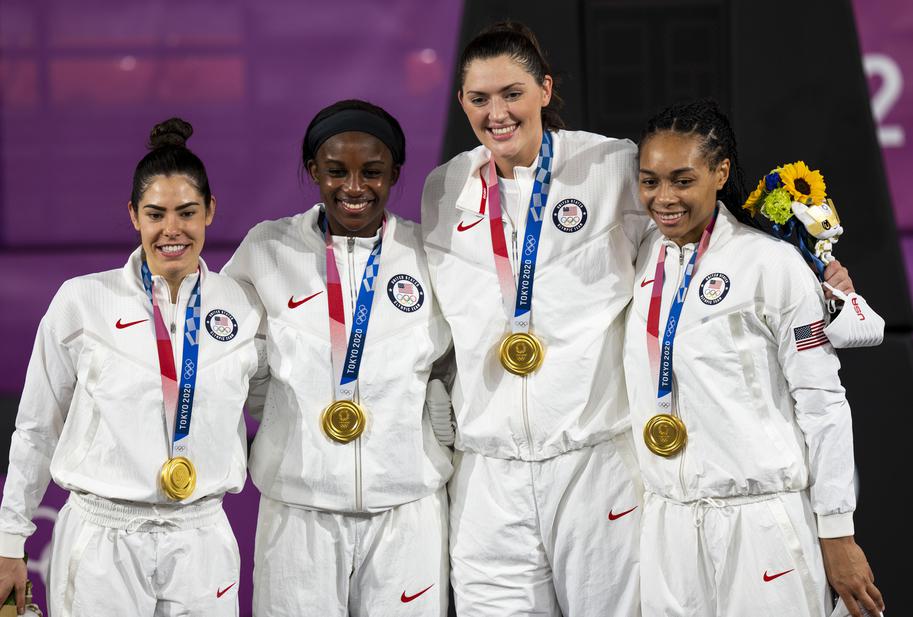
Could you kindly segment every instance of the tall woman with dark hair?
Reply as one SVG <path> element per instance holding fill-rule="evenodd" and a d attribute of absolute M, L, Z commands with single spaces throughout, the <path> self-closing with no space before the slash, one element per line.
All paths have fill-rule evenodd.
<path fill-rule="evenodd" d="M 633 143 L 565 129 L 555 109 L 558 100 L 551 72 L 533 34 L 522 25 L 506 23 L 493 26 L 472 40 L 461 54 L 459 101 L 481 145 L 452 159 L 429 176 L 423 195 L 422 223 L 432 282 L 454 337 L 457 372 L 453 393 L 457 425 L 455 475 L 450 485 L 452 580 L 459 615 L 638 615 L 638 548 L 641 491 L 638 486 L 621 363 L 624 310 L 629 300 L 635 253 L 649 221 L 636 201 L 636 149 Z"/>
<path fill-rule="evenodd" d="M 741 206 L 744 198 L 735 137 L 727 119 L 710 100 L 670 107 L 648 121 L 640 143 L 639 180 L 641 202 L 656 224 L 638 253 L 632 305 L 626 324 L 625 367 L 637 453 L 646 491 L 641 548 L 644 615 L 805 615 L 819 617 L 831 614 L 828 580 L 856 617 L 864 606 L 872 615 L 885 607 L 863 553 L 853 540 L 854 464 L 850 410 L 837 374 L 839 362 L 826 336 L 817 333 L 828 319 L 819 283 L 794 247 L 749 226 Z"/>
<path fill-rule="evenodd" d="M 433 296 L 418 227 L 385 209 L 406 157 L 405 138 L 398 122 L 384 110 L 361 100 L 338 101 L 317 114 L 308 127 L 302 145 L 302 163 L 323 201 L 299 215 L 259 224 L 249 233 L 223 272 L 254 285 L 266 309 L 270 384 L 262 410 L 262 422 L 253 444 L 250 463 L 252 479 L 262 493 L 255 551 L 254 614 L 273 617 L 390 615 L 443 616 L 447 610 L 447 500 L 443 487 L 451 473 L 449 444 L 453 442 L 449 404 L 440 382 L 429 383 L 433 367 L 449 348 L 450 336 Z M 426 389 L 432 402 L 425 407 Z"/>
<path fill-rule="evenodd" d="M 0 597 L 15 587 L 20 608 L 26 572 L 22 561 L 24 541 L 36 530 L 31 519 L 51 479 L 71 493 L 54 526 L 48 584 L 49 613 L 56 616 L 114 615 L 238 615 L 239 550 L 221 504 L 224 493 L 241 491 L 246 477 L 246 432 L 241 411 L 259 364 L 255 338 L 262 316 L 253 292 L 229 278 L 209 271 L 200 256 L 207 226 L 213 221 L 216 206 L 202 161 L 185 146 L 193 127 L 179 119 L 172 119 L 152 129 L 149 152 L 136 167 L 128 213 L 142 241 L 122 269 L 81 276 L 63 283 L 41 322 L 31 358 L 10 449 L 10 461 L 0 514 Z"/>

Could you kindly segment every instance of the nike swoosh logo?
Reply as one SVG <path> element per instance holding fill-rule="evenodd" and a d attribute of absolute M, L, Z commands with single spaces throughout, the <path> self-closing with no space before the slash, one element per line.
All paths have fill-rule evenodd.
<path fill-rule="evenodd" d="M 638 507 L 634 506 L 633 508 L 617 514 L 613 514 L 611 509 L 608 515 L 608 520 L 613 521 L 618 519 L 630 513 Z"/>
<path fill-rule="evenodd" d="M 766 570 L 763 577 L 764 582 L 769 582 L 793 571 L 795 569 L 791 569 L 777 574 L 772 575 L 768 575 Z"/>
<path fill-rule="evenodd" d="M 470 229 L 484 220 L 481 218 L 468 225 L 464 225 L 462 220 L 457 227 L 457 232 L 462 232 L 466 231 Z"/>
<path fill-rule="evenodd" d="M 297 307 L 320 294 L 323 291 L 319 291 L 299 301 L 295 301 L 293 296 L 290 297 L 288 303 L 288 308 L 291 309 L 297 308 Z"/>
<path fill-rule="evenodd" d="M 121 319 L 118 319 L 117 323 L 115 324 L 117 329 L 122 329 L 127 328 L 134 325 L 148 321 L 148 319 L 144 319 L 126 323 L 122 323 Z"/>
<path fill-rule="evenodd" d="M 403 592 L 401 598 L 401 603 L 408 603 L 414 600 L 426 592 L 434 586 L 433 584 L 427 587 L 416 594 L 411 596 L 407 596 L 405 590 Z"/>
<path fill-rule="evenodd" d="M 648 282 L 646 279 L 642 280 L 642 281 L 640 286 L 643 287 L 647 286 L 649 284 L 653 283 L 655 279 L 650 279 Z"/>
<path fill-rule="evenodd" d="M 236 583 L 233 583 L 227 587 L 226 588 L 221 590 L 217 590 L 217 598 L 221 598 L 225 593 L 233 587 Z"/>

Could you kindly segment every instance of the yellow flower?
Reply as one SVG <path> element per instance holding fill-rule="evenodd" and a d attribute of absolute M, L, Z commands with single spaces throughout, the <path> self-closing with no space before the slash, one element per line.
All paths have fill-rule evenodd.
<path fill-rule="evenodd" d="M 812 171 L 801 160 L 793 164 L 785 164 L 780 172 L 780 180 L 795 200 L 806 205 L 816 205 L 822 203 L 826 196 L 824 179 L 818 170 Z"/>
<path fill-rule="evenodd" d="M 749 196 L 742 208 L 750 211 L 753 218 L 756 214 L 758 209 L 758 202 L 764 193 L 765 183 L 764 179 L 762 178 L 757 187 Z"/>

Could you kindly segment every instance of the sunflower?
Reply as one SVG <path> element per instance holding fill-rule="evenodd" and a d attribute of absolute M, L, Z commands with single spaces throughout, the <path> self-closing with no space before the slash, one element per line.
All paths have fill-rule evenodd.
<path fill-rule="evenodd" d="M 762 179 L 755 190 L 750 194 L 742 208 L 748 210 L 749 210 L 753 218 L 757 213 L 758 207 L 758 203 L 765 191 L 765 180 Z"/>
<path fill-rule="evenodd" d="M 792 164 L 784 165 L 780 173 L 780 178 L 784 186 L 792 196 L 794 200 L 806 205 L 821 204 L 826 196 L 824 179 L 818 170 L 811 171 L 802 160 Z"/>

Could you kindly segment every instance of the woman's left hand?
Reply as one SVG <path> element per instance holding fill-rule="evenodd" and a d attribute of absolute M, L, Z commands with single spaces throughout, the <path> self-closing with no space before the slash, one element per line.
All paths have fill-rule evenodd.
<path fill-rule="evenodd" d="M 847 294 L 851 293 L 855 291 L 848 270 L 840 264 L 839 260 L 834 260 L 828 263 L 824 271 L 824 281 L 833 287 Z M 825 298 L 828 300 L 834 299 L 833 293 L 825 285 Z"/>
<path fill-rule="evenodd" d="M 821 538 L 820 543 L 827 579 L 832 588 L 840 595 L 853 617 L 862 617 L 861 607 L 874 616 L 884 611 L 885 606 L 881 593 L 874 584 L 874 575 L 861 548 L 855 542 L 853 536 L 833 538 Z"/>

